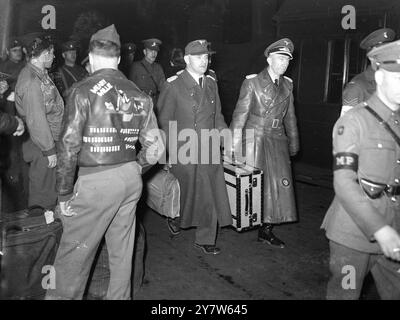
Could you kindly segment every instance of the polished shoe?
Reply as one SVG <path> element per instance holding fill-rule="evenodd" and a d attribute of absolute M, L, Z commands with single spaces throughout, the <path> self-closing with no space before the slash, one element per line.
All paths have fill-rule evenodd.
<path fill-rule="evenodd" d="M 167 218 L 167 224 L 168 228 L 172 235 L 177 235 L 180 233 L 180 229 L 179 222 L 180 224 L 179 218 L 171 219 L 173 218 Z"/>
<path fill-rule="evenodd" d="M 220 253 L 221 250 L 217 247 L 214 245 L 202 245 L 195 243 L 194 242 L 194 247 L 202 250 L 204 252 L 202 253 L 216 255 Z"/>
<path fill-rule="evenodd" d="M 285 243 L 274 235 L 271 230 L 260 229 L 258 235 L 258 241 L 265 243 L 267 243 L 272 246 L 276 247 L 283 248 L 285 247 Z"/>

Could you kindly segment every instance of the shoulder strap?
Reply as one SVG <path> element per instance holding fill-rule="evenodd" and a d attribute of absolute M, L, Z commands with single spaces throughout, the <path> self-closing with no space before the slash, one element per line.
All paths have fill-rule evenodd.
<path fill-rule="evenodd" d="M 372 108 L 367 105 L 365 107 L 378 121 L 388 132 L 394 139 L 399 146 L 400 146 L 400 138 L 393 130 L 388 124 L 388 123 L 383 120 L 379 114 L 375 112 Z"/>
<path fill-rule="evenodd" d="M 153 74 L 151 73 L 143 63 L 142 61 L 140 62 L 141 64 L 145 70 L 150 76 L 152 80 L 155 85 L 157 90 L 159 90 L 158 87 L 158 85 L 155 79 L 154 78 Z"/>
<path fill-rule="evenodd" d="M 71 72 L 67 69 L 63 67 L 61 68 L 70 75 L 74 81 L 75 82 L 79 81 L 78 80 L 72 73 L 73 72 Z"/>

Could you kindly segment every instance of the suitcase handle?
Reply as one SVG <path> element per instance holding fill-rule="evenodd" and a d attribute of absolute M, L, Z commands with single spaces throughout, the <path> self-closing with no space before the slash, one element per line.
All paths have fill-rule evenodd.
<path fill-rule="evenodd" d="M 245 192 L 245 216 L 247 216 L 249 212 L 249 192 L 247 189 Z"/>

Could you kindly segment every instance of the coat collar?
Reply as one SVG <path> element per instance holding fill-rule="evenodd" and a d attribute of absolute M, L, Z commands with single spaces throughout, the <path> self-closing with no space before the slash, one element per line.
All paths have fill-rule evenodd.
<path fill-rule="evenodd" d="M 188 89 L 193 89 L 191 88 L 197 87 L 199 86 L 195 79 L 191 76 L 189 72 L 185 69 L 180 75 L 185 85 Z"/>
<path fill-rule="evenodd" d="M 392 110 L 383 103 L 378 97 L 376 91 L 365 103 L 373 109 L 381 116 L 384 121 L 388 121 L 392 116 L 396 116 L 398 119 L 400 116 L 400 110 L 394 111 Z"/>

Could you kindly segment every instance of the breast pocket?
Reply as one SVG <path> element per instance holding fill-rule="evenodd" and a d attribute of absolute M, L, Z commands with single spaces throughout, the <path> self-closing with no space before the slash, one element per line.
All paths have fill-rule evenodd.
<path fill-rule="evenodd" d="M 396 151 L 395 142 L 390 140 L 378 139 L 368 139 L 362 149 L 360 153 L 359 163 L 359 167 L 363 174 L 364 174 L 372 180 L 378 182 L 385 182 L 390 180 L 393 173 L 392 167 L 395 162 L 396 156 Z"/>

